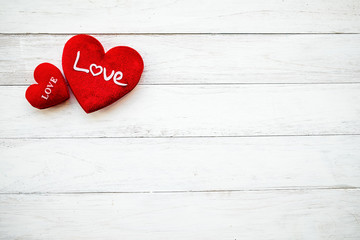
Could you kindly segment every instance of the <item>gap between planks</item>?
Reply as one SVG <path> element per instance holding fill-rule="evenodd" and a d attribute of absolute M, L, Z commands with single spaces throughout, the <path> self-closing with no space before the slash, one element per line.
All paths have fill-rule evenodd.
<path fill-rule="evenodd" d="M 354 32 L 346 33 L 342 32 L 338 32 L 316 33 L 301 33 L 303 32 L 295 33 L 249 33 L 251 32 L 245 33 L 225 33 L 227 32 L 221 33 L 212 32 L 206 33 L 200 33 L 202 32 L 194 33 L 184 33 L 186 32 L 180 33 L 182 32 L 176 33 L 162 33 L 158 32 L 150 33 L 142 32 L 144 33 L 107 33 L 96 32 L 92 33 L 80 33 L 78 34 L 97 35 L 117 36 L 136 35 L 155 35 L 153 36 L 160 35 L 356 35 L 360 34 L 360 33 Z M 36 36 L 40 35 L 49 36 L 53 35 L 60 36 L 68 36 L 77 35 L 77 33 L 53 33 L 37 32 L 39 33 L 34 32 L 24 33 L 19 32 L 17 33 L 0 33 L 0 36 L 28 36 L 32 35 Z"/>
<path fill-rule="evenodd" d="M 174 139 L 179 138 L 262 138 L 285 137 L 325 137 L 348 136 L 360 136 L 360 134 L 354 133 L 355 134 L 347 133 L 341 134 L 321 134 L 303 135 L 299 134 L 289 135 L 254 135 L 224 136 L 187 136 L 85 136 L 63 137 L 26 137 L 1 137 L 0 135 L 0 140 L 14 140 L 19 139 L 23 140 L 40 139 L 96 139 L 143 139 L 141 138 L 148 139 L 163 139 L 170 138 Z"/>
<path fill-rule="evenodd" d="M 178 190 L 158 191 L 160 190 L 152 191 L 94 191 L 86 192 L 88 191 L 80 192 L 37 192 L 0 192 L 0 195 L 70 195 L 91 194 L 169 194 L 167 193 L 173 194 L 180 193 L 178 194 L 189 193 L 221 193 L 244 192 L 263 192 L 286 191 L 315 191 L 338 190 L 360 190 L 360 187 L 346 186 L 339 186 L 319 187 L 313 186 L 315 187 L 290 187 L 274 188 L 252 189 L 242 189 L 216 190 Z"/>
<path fill-rule="evenodd" d="M 333 85 L 354 84 L 360 84 L 360 82 L 314 82 L 294 83 L 277 83 L 279 82 L 271 83 L 265 83 L 267 82 L 259 83 L 260 82 L 254 83 L 248 83 L 244 82 L 236 83 L 173 83 L 175 84 L 169 83 L 145 83 L 139 82 L 138 85 L 147 86 L 212 86 L 243 85 Z M 3 84 L 5 85 L 0 85 L 0 87 L 26 87 L 31 86 L 28 84 Z M 35 82 L 31 84 L 36 84 Z M 69 86 L 67 82 L 67 86 Z"/>

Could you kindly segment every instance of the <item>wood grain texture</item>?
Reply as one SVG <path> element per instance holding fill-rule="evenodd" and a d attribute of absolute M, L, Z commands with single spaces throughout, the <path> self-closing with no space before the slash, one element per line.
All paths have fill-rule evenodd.
<path fill-rule="evenodd" d="M 264 0 L 184 1 L 166 0 L 152 1 L 142 0 L 76 1 L 14 0 L 1 3 L 0 12 L 0 172 L 0 239 L 209 239 L 360 239 L 360 34 L 330 34 L 335 33 L 360 33 L 360 2 L 356 0 L 324 0 L 302 1 Z M 127 45 L 138 50 L 145 60 L 145 71 L 139 86 L 130 94 L 110 107 L 89 115 L 85 114 L 73 97 L 66 103 L 44 111 L 33 109 L 24 98 L 26 87 L 33 83 L 33 71 L 38 64 L 48 61 L 60 67 L 63 46 L 72 34 L 93 33 L 107 49 L 119 45 Z"/>
<path fill-rule="evenodd" d="M 136 192 L 169 191 L 251 190 L 274 189 L 345 188 L 360 187 L 360 136 L 329 136 L 327 137 L 275 137 L 221 138 L 125 139 L 15 139 L 0 140 L 0 193 L 63 192 Z"/>
<path fill-rule="evenodd" d="M 74 1 L 70 0 L 58 1 L 39 0 L 35 1 L 19 0 L 3 2 L 0 14 L 0 32 L 7 33 L 115 33 L 199 33 L 287 33 L 360 32 L 360 3 L 356 0 L 319 0 L 293 1 L 271 0 L 255 0 L 249 1 L 245 0 L 235 1 L 231 0 L 215 1 L 193 1 L 189 0 L 181 1 L 167 0 L 149 1 L 145 0 L 125 1 L 114 0 L 106 1 L 90 1 L 84 0 Z"/>
<path fill-rule="evenodd" d="M 138 50 L 144 59 L 146 69 L 139 84 L 180 84 L 253 83 L 333 83 L 360 82 L 360 35 L 251 35 L 242 35 L 95 35 L 103 44 L 107 50 L 118 45 L 128 45 Z M 0 85 L 27 85 L 34 83 L 33 72 L 37 65 L 43 62 L 50 62 L 61 68 L 61 59 L 64 44 L 72 35 L 0 35 Z"/>
<path fill-rule="evenodd" d="M 141 239 L 157 240 L 168 239 L 315 239 L 360 239 L 360 233 L 359 221 L 360 215 L 359 206 L 360 190 L 323 190 L 321 191 L 280 191 L 216 193 L 180 193 L 146 194 L 96 194 L 34 195 L 0 195 L 0 239 Z"/>
<path fill-rule="evenodd" d="M 228 85 L 194 86 L 153 85 L 139 86 L 124 98 L 108 107 L 92 114 L 86 114 L 80 107 L 73 96 L 65 103 L 43 111 L 32 108 L 24 98 L 26 87 L 0 87 L 0 99 L 4 104 L 0 104 L 0 112 L 5 113 L 0 120 L 1 138 L 67 137 L 136 137 L 237 136 L 286 135 L 360 134 L 360 84 L 302 85 Z"/>

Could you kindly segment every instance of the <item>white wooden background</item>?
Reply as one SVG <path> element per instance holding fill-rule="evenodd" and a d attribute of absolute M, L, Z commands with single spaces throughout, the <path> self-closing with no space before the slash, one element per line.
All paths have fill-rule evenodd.
<path fill-rule="evenodd" d="M 215 1 L 171 0 L 97 1 L 1 0 L 0 14 L 0 239 L 155 239 L 360 239 L 360 0 L 230 0 Z M 34 82 L 32 74 L 35 66 L 47 60 L 60 68 L 63 45 L 73 34 L 88 33 L 99 39 L 107 49 L 119 45 L 127 45 L 137 49 L 144 58 L 145 70 L 139 85 L 133 92 L 109 107 L 89 115 L 85 114 L 73 96 L 67 103 L 42 111 L 32 108 L 24 98 L 26 87 Z"/>

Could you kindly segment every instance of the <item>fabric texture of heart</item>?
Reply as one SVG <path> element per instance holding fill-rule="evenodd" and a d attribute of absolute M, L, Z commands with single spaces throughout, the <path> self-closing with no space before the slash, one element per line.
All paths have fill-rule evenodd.
<path fill-rule="evenodd" d="M 58 104 L 65 101 L 69 98 L 69 92 L 64 78 L 60 70 L 55 66 L 49 63 L 42 63 L 35 68 L 34 74 L 34 78 L 37 83 L 32 85 L 27 88 L 25 95 L 26 98 L 31 105 L 36 108 L 41 109 L 47 108 Z"/>
<path fill-rule="evenodd" d="M 73 37 L 66 43 L 63 51 L 62 62 L 64 73 L 72 91 L 83 109 L 88 113 L 96 111 L 113 103 L 134 89 L 140 79 L 144 66 L 143 61 L 139 53 L 130 47 L 122 46 L 118 46 L 111 49 L 105 53 L 104 49 L 100 42 L 92 36 L 81 34 Z"/>

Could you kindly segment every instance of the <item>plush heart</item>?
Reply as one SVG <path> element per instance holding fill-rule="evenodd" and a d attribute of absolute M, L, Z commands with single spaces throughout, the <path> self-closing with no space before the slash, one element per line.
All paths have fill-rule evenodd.
<path fill-rule="evenodd" d="M 83 109 L 88 113 L 93 112 L 109 105 L 116 101 L 131 91 L 139 82 L 144 66 L 143 61 L 139 53 L 130 47 L 120 46 L 114 47 L 105 53 L 104 48 L 98 40 L 88 35 L 81 34 L 73 37 L 66 43 L 63 51 L 62 62 L 64 73 L 72 91 Z"/>
<path fill-rule="evenodd" d="M 25 96 L 28 101 L 32 106 L 36 108 L 41 109 L 47 108 L 58 104 L 65 101 L 69 98 L 69 92 L 64 78 L 62 74 L 59 69 L 55 66 L 49 63 L 42 63 L 35 68 L 34 75 L 35 81 L 39 84 L 34 84 L 28 87 L 26 91 Z"/>

